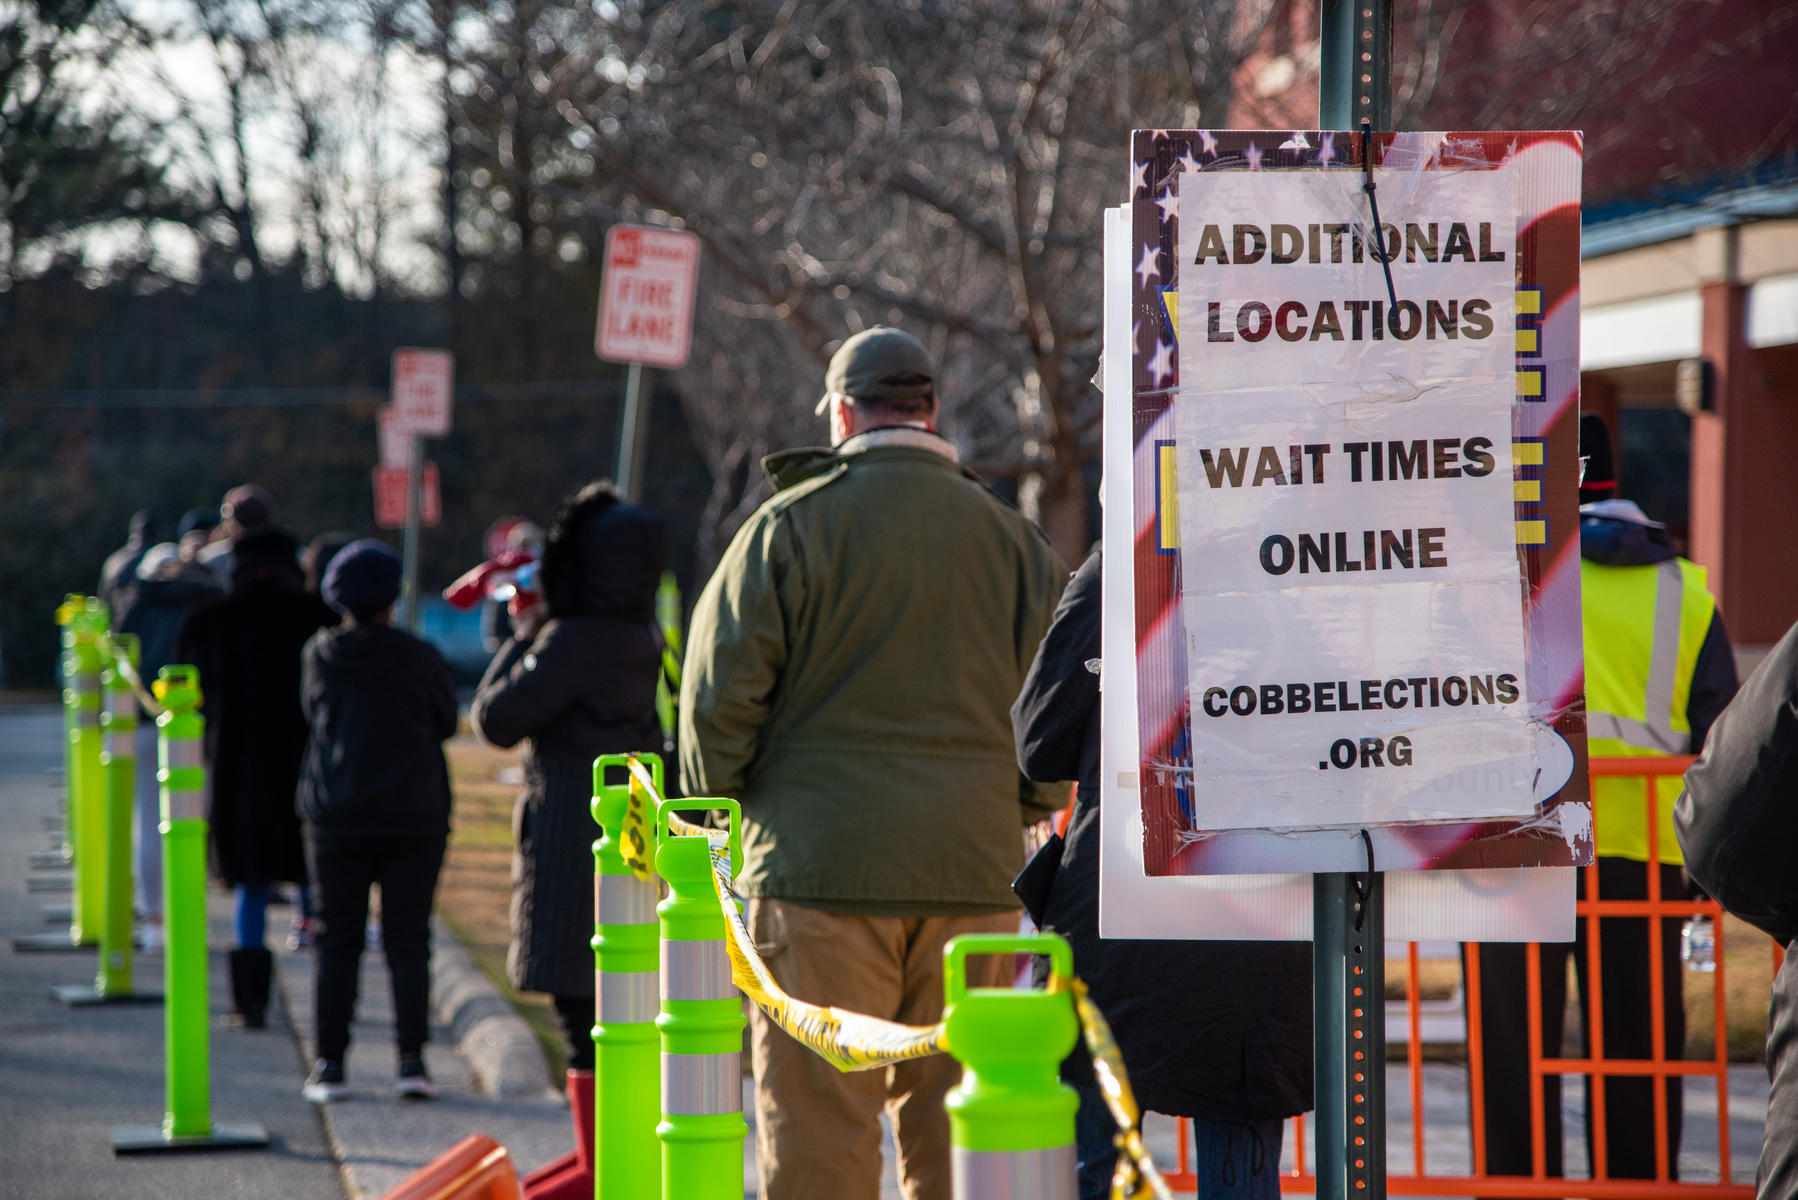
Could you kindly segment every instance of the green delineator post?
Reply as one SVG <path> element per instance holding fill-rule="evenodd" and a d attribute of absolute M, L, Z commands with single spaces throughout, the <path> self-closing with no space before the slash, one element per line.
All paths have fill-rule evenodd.
<path fill-rule="evenodd" d="M 944 1101 L 951 1122 L 953 1194 L 956 1200 L 1075 1200 L 1077 1193 L 1074 1117 L 1078 1102 L 1075 1092 L 1059 1080 L 1058 1067 L 1079 1038 L 1079 1025 L 1070 993 L 966 987 L 966 959 L 971 955 L 1025 952 L 1049 954 L 1055 974 L 1072 978 L 1072 950 L 1059 935 L 1031 935 L 966 935 L 953 939 L 945 949 L 946 1030 L 950 1053 L 965 1067 L 964 1077 Z"/>
<path fill-rule="evenodd" d="M 606 784 L 607 768 L 625 769 L 629 755 L 604 755 L 595 760 L 592 813 L 603 834 L 592 846 L 595 860 L 595 982 L 594 1175 L 596 1200 L 637 1200 L 661 1194 L 661 1150 L 656 1134 L 660 1113 L 659 1079 L 657 886 L 654 878 L 640 880 L 626 863 L 621 849 L 625 819 L 631 801 L 632 783 Z M 657 755 L 636 755 L 649 768 L 660 796 L 664 765 Z"/>
<path fill-rule="evenodd" d="M 54 997 L 73 1006 L 160 1001 L 161 993 L 136 991 L 132 985 L 133 896 L 131 847 L 135 805 L 137 700 L 120 662 L 128 662 L 134 669 L 140 653 L 136 635 L 107 634 L 100 643 L 107 664 L 102 673 L 104 704 L 102 715 L 102 770 L 105 799 L 104 822 L 99 834 L 104 847 L 103 903 L 99 942 L 99 967 L 94 986 L 66 985 L 51 988 Z"/>
<path fill-rule="evenodd" d="M 97 945 L 104 915 L 105 845 L 105 780 L 101 762 L 102 744 L 101 717 L 104 652 L 101 643 L 110 625 L 104 603 L 90 596 L 73 620 L 72 664 L 75 670 L 70 684 L 75 693 L 74 725 L 70 736 L 73 765 L 71 809 L 74 817 L 75 883 L 70 940 L 83 945 Z"/>
<path fill-rule="evenodd" d="M 205 889 L 207 846 L 202 745 L 205 719 L 197 712 L 201 699 L 197 668 L 185 665 L 163 667 L 154 689 L 165 710 L 158 718 L 161 816 L 164 855 L 165 985 L 165 1072 L 167 1111 L 160 1125 L 113 1127 L 115 1154 L 268 1145 L 268 1132 L 257 1124 L 215 1124 L 210 1116 L 209 1071 L 207 924 Z"/>
<path fill-rule="evenodd" d="M 724 810 L 729 812 L 732 874 L 741 867 L 740 812 L 735 800 L 707 798 L 662 800 L 655 815 L 655 871 L 669 884 L 669 896 L 657 906 L 661 938 L 660 1015 L 655 1022 L 661 1034 L 661 1121 L 656 1130 L 662 1144 L 662 1200 L 739 1200 L 743 1194 L 743 1145 L 748 1129 L 742 1113 L 741 1042 L 746 1021 L 739 991 L 733 984 L 725 940 L 729 933 L 712 881 L 708 838 L 696 835 L 670 836 L 667 819 L 675 810 Z"/>
<path fill-rule="evenodd" d="M 65 816 L 62 844 L 63 860 L 72 865 L 74 856 L 74 773 L 73 735 L 77 702 L 72 685 L 74 665 L 71 656 L 73 645 L 73 624 L 76 614 L 85 608 L 86 597 L 70 592 L 56 611 L 56 616 L 65 686 L 62 693 L 64 722 L 64 770 Z"/>

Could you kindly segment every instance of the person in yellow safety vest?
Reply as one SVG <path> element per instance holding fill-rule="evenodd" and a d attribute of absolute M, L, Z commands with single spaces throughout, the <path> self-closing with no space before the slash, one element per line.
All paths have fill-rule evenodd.
<path fill-rule="evenodd" d="M 1618 498 L 1610 433 L 1599 415 L 1581 416 L 1581 570 L 1588 747 L 1591 758 L 1698 754 L 1707 732 L 1738 689 L 1733 652 L 1702 568 L 1679 556 L 1665 525 L 1649 519 L 1633 501 Z M 1489 1175 L 1531 1175 L 1526 969 L 1523 945 L 1481 945 L 1487 1171 Z M 1664 1057 L 1682 1059 L 1686 1034 L 1680 951 L 1681 918 L 1663 918 L 1659 971 L 1651 961 L 1648 921 L 1639 917 L 1600 918 L 1602 1045 L 1605 1058 L 1652 1058 L 1652 986 L 1662 987 Z M 1591 780 L 1600 900 L 1639 900 L 1648 898 L 1647 781 L 1637 777 Z M 1654 1087 L 1648 1078 L 1612 1077 L 1605 1084 L 1607 1175 L 1612 1178 L 1655 1178 Z M 1541 946 L 1541 1052 L 1550 1058 L 1560 1054 L 1568 954 L 1574 959 L 1580 997 L 1582 1055 L 1596 1050 L 1585 998 L 1591 995 L 1583 921 L 1576 942 Z M 1678 776 L 1656 781 L 1660 893 L 1666 899 L 1690 894 L 1670 815 L 1683 786 Z M 1560 1078 L 1542 1080 L 1547 1174 L 1562 1175 Z M 1678 1179 L 1682 1087 L 1677 1077 L 1665 1083 L 1669 1178 Z M 1588 1169 L 1593 1170 L 1591 1077 L 1586 1082 Z M 1586 896 L 1585 873 L 1579 872 L 1580 896 Z"/>

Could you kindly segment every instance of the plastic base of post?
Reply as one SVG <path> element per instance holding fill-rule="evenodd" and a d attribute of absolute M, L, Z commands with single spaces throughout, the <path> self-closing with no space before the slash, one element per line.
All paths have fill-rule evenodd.
<path fill-rule="evenodd" d="M 73 861 L 71 856 L 61 851 L 42 851 L 29 853 L 29 869 L 38 870 L 65 869 L 71 866 Z"/>
<path fill-rule="evenodd" d="M 73 918 L 73 904 L 49 903 L 40 905 L 45 922 L 53 924 L 68 924 Z"/>
<path fill-rule="evenodd" d="M 14 950 L 20 952 L 47 952 L 96 951 L 98 947 L 98 941 L 80 942 L 74 940 L 67 931 L 60 933 L 15 936 L 12 940 Z"/>
<path fill-rule="evenodd" d="M 103 993 L 93 985 L 56 985 L 50 989 L 52 996 L 59 1001 L 72 1007 L 118 1004 L 162 1003 L 164 999 L 163 993 L 135 990 L 119 993 Z"/>
<path fill-rule="evenodd" d="M 114 1126 L 112 1130 L 112 1144 L 115 1154 L 136 1154 L 175 1151 L 198 1151 L 220 1149 L 266 1148 L 270 1142 L 269 1134 L 263 1126 L 252 1123 L 217 1123 L 207 1135 L 167 1136 L 161 1125 Z"/>
<path fill-rule="evenodd" d="M 27 892 L 38 893 L 71 892 L 75 889 L 73 875 L 63 875 L 61 876 L 36 876 L 27 878 Z"/>

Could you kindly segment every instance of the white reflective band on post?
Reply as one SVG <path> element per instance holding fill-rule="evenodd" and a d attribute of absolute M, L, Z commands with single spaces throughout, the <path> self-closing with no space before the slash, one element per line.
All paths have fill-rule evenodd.
<path fill-rule="evenodd" d="M 656 905 L 659 891 L 654 881 L 638 879 L 635 875 L 599 875 L 596 897 L 596 923 L 602 925 L 622 925 L 649 924 L 657 921 Z"/>
<path fill-rule="evenodd" d="M 595 1019 L 597 1023 L 612 1024 L 653 1022 L 659 1014 L 657 987 L 657 972 L 612 972 L 600 971 L 596 973 L 597 998 Z"/>
<path fill-rule="evenodd" d="M 201 741 L 195 738 L 167 739 L 164 744 L 163 757 L 163 764 L 170 769 L 194 768 L 203 766 L 203 755 Z"/>
<path fill-rule="evenodd" d="M 952 1148 L 952 1189 L 955 1200 L 1076 1200 L 1077 1192 L 1075 1146 L 1069 1145 L 1022 1151 L 974 1151 L 958 1146 Z"/>
<path fill-rule="evenodd" d="M 108 689 L 105 698 L 105 708 L 108 713 L 119 715 L 135 713 L 136 707 L 136 700 L 134 694 L 126 687 L 125 689 Z"/>
<path fill-rule="evenodd" d="M 661 961 L 661 999 L 671 1001 L 704 1001 L 734 999 L 739 995 L 731 980 L 730 960 L 723 939 L 707 939 L 690 941 L 663 940 Z"/>
<path fill-rule="evenodd" d="M 98 728 L 100 724 L 100 713 L 98 709 L 81 707 L 76 710 L 75 725 L 81 728 Z"/>
<path fill-rule="evenodd" d="M 72 689 L 81 695 L 97 694 L 102 691 L 101 677 L 98 672 L 90 673 L 83 672 L 75 675 L 72 681 Z"/>
<path fill-rule="evenodd" d="M 105 732 L 104 752 L 114 760 L 135 758 L 135 736 L 132 730 L 121 730 L 115 726 Z"/>
<path fill-rule="evenodd" d="M 713 1115 L 737 1113 L 742 1110 L 741 1051 L 698 1055 L 661 1054 L 662 1113 L 672 1115 Z"/>
<path fill-rule="evenodd" d="M 170 821 L 205 819 L 205 808 L 204 791 L 200 789 L 163 789 L 163 817 Z"/>

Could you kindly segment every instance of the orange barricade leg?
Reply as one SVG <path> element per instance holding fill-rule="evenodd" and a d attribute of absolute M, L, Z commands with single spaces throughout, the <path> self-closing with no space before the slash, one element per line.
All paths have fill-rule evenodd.
<path fill-rule="evenodd" d="M 576 1150 L 525 1175 L 521 1181 L 523 1200 L 592 1200 L 595 1190 L 593 1167 L 594 1123 L 594 1072 L 569 1070 L 567 1074 L 568 1097 L 576 1136 Z"/>
<path fill-rule="evenodd" d="M 385 1195 L 381 1200 L 521 1200 L 516 1171 L 505 1149 L 487 1135 L 474 1134 L 468 1137 Z"/>

